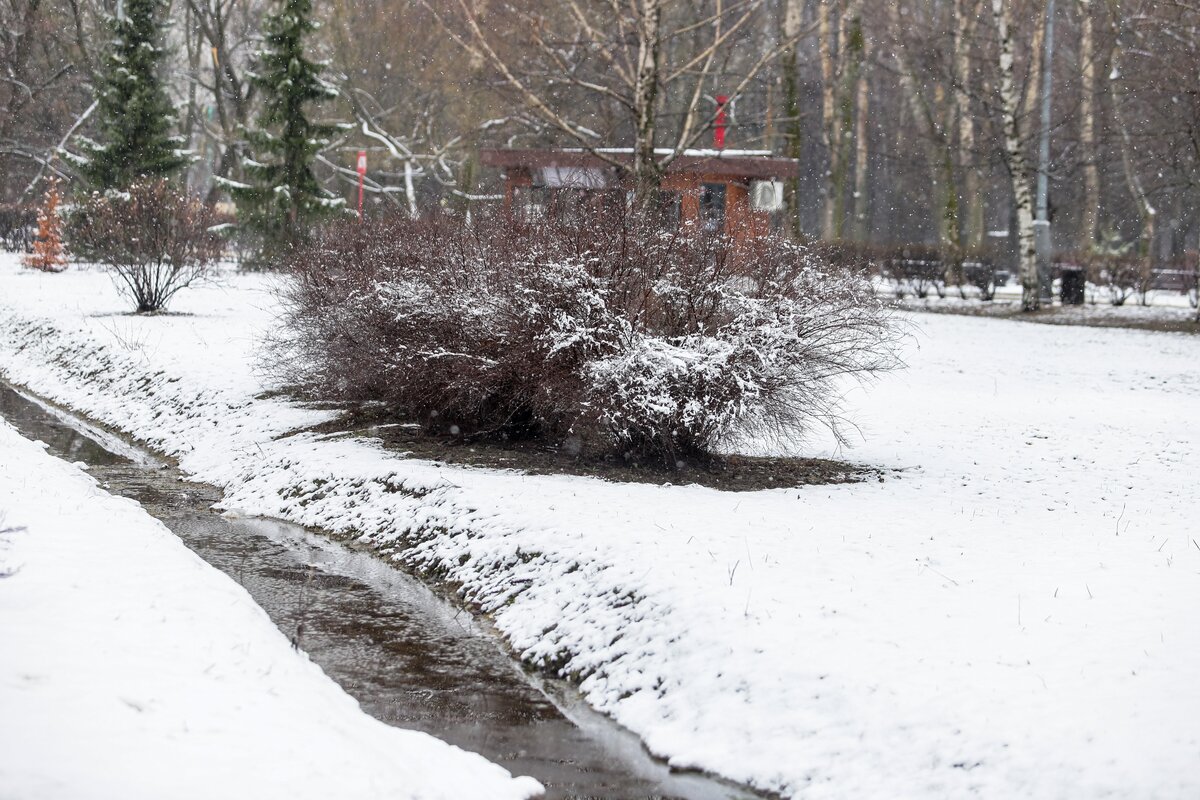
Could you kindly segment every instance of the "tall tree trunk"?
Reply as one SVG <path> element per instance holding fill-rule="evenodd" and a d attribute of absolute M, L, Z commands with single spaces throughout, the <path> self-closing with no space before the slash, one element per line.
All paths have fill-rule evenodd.
<path fill-rule="evenodd" d="M 182 132 L 184 141 L 189 149 L 195 149 L 199 120 L 198 87 L 200 83 L 200 68 L 201 54 L 203 50 L 201 29 L 192 20 L 193 13 L 190 7 L 185 7 L 185 23 L 183 32 L 188 66 L 187 108 L 183 119 Z M 204 179 L 203 168 L 198 161 L 187 167 L 186 178 L 188 191 L 197 191 L 197 179 Z"/>
<path fill-rule="evenodd" d="M 975 147 L 975 119 L 970 102 L 971 73 L 970 52 L 970 38 L 975 27 L 978 15 L 978 0 L 955 0 L 954 70 L 956 83 L 955 102 L 955 111 L 957 123 L 958 168 L 961 174 L 960 182 L 962 199 L 960 213 L 964 221 L 962 228 L 962 243 L 968 249 L 973 250 L 981 247 L 983 239 L 983 199 L 980 192 L 979 170 L 976 164 Z"/>
<path fill-rule="evenodd" d="M 783 26 L 785 41 L 793 42 L 783 53 L 781 63 L 783 86 L 784 118 L 783 127 L 785 132 L 784 153 L 789 158 L 800 159 L 802 155 L 802 127 L 797 69 L 799 43 L 794 41 L 800 32 L 802 23 L 803 0 L 785 0 Z M 800 215 L 798 183 L 795 178 L 787 184 L 786 201 L 787 224 L 791 234 L 798 238 L 803 234 Z"/>
<path fill-rule="evenodd" d="M 955 155 L 950 134 L 955 106 L 953 102 L 947 102 L 943 84 L 936 84 L 932 99 L 922 92 L 917 80 L 915 68 L 902 47 L 895 47 L 892 53 L 899 73 L 901 89 L 926 146 L 926 158 L 930 173 L 930 184 L 933 188 L 930 206 L 941 249 L 950 255 L 952 264 L 957 263 L 960 233 L 958 190 L 954 160 Z M 901 10 L 896 2 L 890 5 L 892 30 L 901 30 L 903 25 Z"/>
<path fill-rule="evenodd" d="M 1044 2 L 1040 2 L 1035 16 L 1033 7 L 1028 9 L 1029 23 L 1033 30 L 1033 37 L 1029 45 L 1028 58 L 1029 68 L 1021 94 L 1021 118 L 1025 120 L 1033 120 L 1037 118 L 1038 104 L 1042 79 L 1045 28 L 1043 24 L 1038 24 L 1035 20 L 1044 19 Z"/>
<path fill-rule="evenodd" d="M 1005 142 L 1004 154 L 1012 186 L 1018 231 L 1019 270 L 1022 284 L 1022 310 L 1035 311 L 1040 308 L 1039 278 L 1037 268 L 1032 194 L 1029 180 L 1030 174 L 1020 141 L 1018 116 L 1021 112 L 1020 101 L 1014 81 L 1014 50 L 1011 28 L 1011 12 L 1006 0 L 992 0 L 993 18 L 999 41 L 1000 96 Z"/>
<path fill-rule="evenodd" d="M 836 81 L 835 77 L 830 6 L 837 0 L 818 0 L 818 55 L 821 69 L 822 85 L 822 137 L 828 161 L 822 182 L 823 194 L 821 235 L 825 240 L 834 238 L 834 216 L 833 177 L 838 171 L 837 157 L 838 151 L 834 138 L 836 107 Z"/>
<path fill-rule="evenodd" d="M 1135 149 L 1123 109 L 1124 97 L 1120 82 L 1123 78 L 1120 59 L 1123 50 L 1118 36 L 1118 40 L 1112 51 L 1112 68 L 1109 81 L 1115 119 L 1120 135 L 1123 171 L 1128 189 L 1137 207 L 1141 223 L 1141 235 L 1139 245 L 1139 252 L 1143 259 L 1142 272 L 1143 284 L 1148 283 L 1150 273 L 1154 265 L 1154 249 L 1157 230 L 1157 212 L 1142 181 L 1133 158 Z M 1140 299 L 1143 304 L 1148 303 L 1144 290 Z"/>
<path fill-rule="evenodd" d="M 10 129 L 16 123 L 28 101 L 32 99 L 32 93 L 27 94 L 19 89 L 23 84 L 26 63 L 34 44 L 34 27 L 38 22 L 41 0 L 29 0 L 22 16 L 20 32 L 16 45 L 5 66 L 8 72 L 6 76 L 11 82 L 9 98 L 5 106 L 5 111 L 0 117 L 0 143 L 10 139 Z M 4 200 L 4 194 L 10 183 L 12 156 L 0 156 L 0 201 Z"/>
<path fill-rule="evenodd" d="M 953 149 L 947 140 L 946 146 L 940 149 L 939 181 L 941 190 L 941 217 L 939 227 L 939 243 L 946 272 L 947 279 L 959 287 L 963 286 L 961 242 L 962 238 L 959 190 L 957 183 Z"/>
<path fill-rule="evenodd" d="M 845 235 L 847 188 L 850 165 L 850 148 L 854 125 L 854 109 L 857 92 L 861 78 L 861 70 L 865 45 L 861 16 L 862 0 L 851 0 L 842 18 L 839 40 L 840 79 L 838 83 L 836 126 L 831 137 L 835 155 L 831 158 L 832 228 L 833 239 L 842 239 Z"/>
<path fill-rule="evenodd" d="M 1095 61 L 1094 19 L 1090 0 L 1079 0 L 1081 33 L 1079 54 L 1081 91 L 1080 108 L 1080 138 L 1084 185 L 1082 215 L 1079 239 L 1079 247 L 1085 251 L 1094 247 L 1099 223 L 1100 186 L 1096 144 Z"/>
<path fill-rule="evenodd" d="M 657 129 L 657 106 L 660 83 L 660 60 L 662 0 L 638 0 L 638 47 L 633 98 L 635 113 L 635 131 L 633 176 L 636 188 L 637 202 L 640 206 L 648 203 L 660 184 L 661 172 L 654 152 Z"/>
<path fill-rule="evenodd" d="M 866 241 L 869 233 L 867 227 L 869 206 L 867 185 L 869 166 L 869 140 L 870 132 L 868 124 L 870 117 L 870 83 L 866 74 L 861 74 L 859 78 L 855 111 L 856 117 L 855 124 L 854 207 L 854 238 L 859 241 Z M 869 65 L 866 43 L 864 39 L 864 63 Z"/>

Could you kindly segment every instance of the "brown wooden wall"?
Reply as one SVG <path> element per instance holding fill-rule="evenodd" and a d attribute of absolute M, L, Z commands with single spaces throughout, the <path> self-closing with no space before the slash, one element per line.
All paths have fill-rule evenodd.
<path fill-rule="evenodd" d="M 664 176 L 661 185 L 662 191 L 679 193 L 681 197 L 680 210 L 681 222 L 695 222 L 699 220 L 702 183 L 725 184 L 725 233 L 736 240 L 767 236 L 771 230 L 771 222 L 769 213 L 753 211 L 750 206 L 749 180 L 731 179 L 729 175 L 676 173 Z M 524 168 L 510 168 L 505 170 L 504 207 L 511 209 L 515 187 L 533 187 L 532 175 L 529 170 Z"/>

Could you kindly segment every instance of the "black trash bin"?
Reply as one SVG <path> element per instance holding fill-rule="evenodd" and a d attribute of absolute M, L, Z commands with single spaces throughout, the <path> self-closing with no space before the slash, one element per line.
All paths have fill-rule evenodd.
<path fill-rule="evenodd" d="M 1074 267 L 1070 267 L 1061 269 L 1061 300 L 1063 305 L 1082 305 L 1085 300 L 1085 293 L 1086 279 L 1085 272 L 1082 268 Z"/>

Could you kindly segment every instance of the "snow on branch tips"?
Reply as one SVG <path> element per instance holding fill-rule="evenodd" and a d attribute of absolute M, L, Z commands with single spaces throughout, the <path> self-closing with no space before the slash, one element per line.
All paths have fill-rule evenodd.
<path fill-rule="evenodd" d="M 323 399 L 384 402 L 397 413 L 432 430 L 474 437 L 535 438 L 599 455 L 666 463 L 708 458 L 721 443 L 743 436 L 796 438 L 817 424 L 838 431 L 839 401 L 847 375 L 863 379 L 898 366 L 899 328 L 860 273 L 830 269 L 808 248 L 777 237 L 739 242 L 689 226 L 667 231 L 653 213 L 638 213 L 620 204 L 582 214 L 548 214 L 529 219 L 498 212 L 467 221 L 449 214 L 418 221 L 401 216 L 369 225 L 335 224 L 295 254 L 292 280 L 286 285 L 287 323 L 273 344 L 282 379 Z"/>
<path fill-rule="evenodd" d="M 79 204 L 70 216 L 68 230 L 71 248 L 76 255 L 103 264 L 109 268 L 119 289 L 130 298 L 138 314 L 161 311 L 178 291 L 208 277 L 224 246 L 217 232 L 212 209 L 189 197 L 164 179 L 137 182 L 124 192 L 94 193 Z"/>

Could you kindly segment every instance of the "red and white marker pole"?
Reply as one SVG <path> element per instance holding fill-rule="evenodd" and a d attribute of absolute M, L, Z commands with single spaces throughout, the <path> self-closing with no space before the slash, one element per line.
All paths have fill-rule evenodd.
<path fill-rule="evenodd" d="M 363 218 L 363 204 L 364 180 L 367 169 L 367 155 L 365 150 L 359 150 L 357 158 L 357 172 L 359 177 L 358 194 L 358 211 L 360 218 L 360 222 Z"/>

